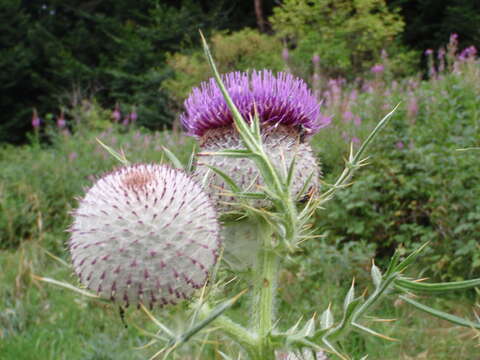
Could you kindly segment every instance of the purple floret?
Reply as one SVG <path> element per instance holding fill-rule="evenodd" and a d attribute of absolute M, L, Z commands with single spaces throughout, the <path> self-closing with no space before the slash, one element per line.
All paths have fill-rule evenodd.
<path fill-rule="evenodd" d="M 330 123 L 320 114 L 320 105 L 304 81 L 289 74 L 281 72 L 274 76 L 271 71 L 263 70 L 249 73 L 241 72 L 234 72 L 223 75 L 223 81 L 233 101 L 241 113 L 243 118 L 248 121 L 253 115 L 255 105 L 261 123 L 268 126 L 286 125 L 294 127 L 308 134 L 313 134 Z M 180 117 L 182 124 L 189 135 L 201 136 L 208 130 L 228 126 L 233 123 L 232 115 L 214 79 L 212 78 L 207 82 L 203 82 L 200 87 L 194 88 L 191 94 L 184 103 L 186 110 Z"/>

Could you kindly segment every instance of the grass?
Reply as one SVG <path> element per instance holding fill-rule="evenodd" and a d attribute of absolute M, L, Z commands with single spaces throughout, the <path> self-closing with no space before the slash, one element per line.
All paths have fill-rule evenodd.
<path fill-rule="evenodd" d="M 136 329 L 134 324 L 153 331 L 153 327 L 144 314 L 135 309 L 128 309 L 126 322 L 129 328 L 124 327 L 117 308 L 80 297 L 67 290 L 36 281 L 31 276 L 35 273 L 76 284 L 71 270 L 46 255 L 37 241 L 25 242 L 17 251 L 4 251 L 0 256 L 0 268 L 5 269 L 0 276 L 2 304 L 0 308 L 0 352 L 4 360 L 15 359 L 90 359 L 94 360 L 121 359 L 145 359 L 159 349 L 154 347 L 141 350 L 133 349 L 148 342 L 148 338 Z M 476 333 L 472 330 L 458 327 L 425 315 L 392 298 L 375 310 L 375 316 L 398 319 L 392 322 L 371 324 L 374 329 L 398 340 L 394 342 L 353 334 L 343 346 L 357 355 L 369 353 L 369 359 L 430 359 L 434 360 L 461 359 L 474 359 L 479 350 L 480 343 Z M 281 274 L 280 292 L 282 300 L 278 310 L 290 324 L 302 314 L 310 314 L 325 308 L 330 300 L 345 292 L 350 274 L 339 265 L 345 256 L 355 259 L 362 248 L 358 247 L 335 257 L 326 258 L 323 264 L 313 262 L 304 266 L 319 270 L 308 272 L 305 268 L 287 269 Z M 460 297 L 441 299 L 421 299 L 423 301 L 459 315 L 471 317 L 472 299 Z M 192 357 L 186 354 L 197 354 L 198 349 L 183 351 L 177 359 L 212 359 L 211 345 L 207 345 L 203 354 Z M 357 272 L 360 289 L 368 282 L 366 269 Z M 166 316 L 165 311 L 160 310 L 155 312 L 161 320 Z M 240 318 L 245 316 L 241 306 L 235 310 Z M 225 342 L 225 339 L 212 337 L 211 342 Z M 333 300 L 333 312 L 342 305 Z M 338 269 L 338 274 L 327 276 L 332 269 Z M 358 262 L 348 266 L 362 268 Z M 365 254 L 360 261 L 367 260 Z"/>

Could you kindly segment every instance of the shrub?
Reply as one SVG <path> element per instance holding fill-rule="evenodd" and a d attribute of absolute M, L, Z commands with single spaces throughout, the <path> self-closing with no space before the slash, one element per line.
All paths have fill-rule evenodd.
<path fill-rule="evenodd" d="M 285 66 L 281 58 L 281 53 L 282 45 L 278 40 L 254 30 L 246 28 L 237 32 L 230 33 L 226 32 L 218 32 L 213 35 L 211 39 L 211 46 L 220 72 L 225 73 L 225 72 L 267 68 L 274 71 L 281 71 Z M 180 53 L 174 53 L 169 56 L 168 63 L 174 70 L 174 78 L 166 80 L 163 84 L 165 88 L 174 98 L 179 104 L 183 101 L 189 93 L 193 86 L 197 86 L 200 82 L 208 79 L 211 75 L 209 67 L 204 57 L 203 50 L 197 49 L 188 54 Z"/>
<path fill-rule="evenodd" d="M 329 241 L 364 241 L 376 244 L 378 255 L 390 254 L 395 247 L 402 244 L 407 252 L 422 243 L 430 240 L 429 254 L 422 259 L 427 268 L 426 275 L 443 276 L 449 279 L 462 279 L 480 275 L 480 254 L 478 247 L 478 234 L 480 230 L 480 174 L 478 170 L 478 152 L 461 152 L 456 149 L 479 145 L 478 115 L 480 108 L 478 101 L 480 94 L 479 81 L 480 67 L 478 61 L 456 62 L 454 73 L 442 73 L 431 81 L 417 82 L 414 78 L 401 84 L 379 85 L 360 95 L 356 101 L 348 104 L 345 99 L 336 105 L 328 102 L 325 111 L 331 111 L 335 115 L 332 128 L 326 130 L 316 138 L 316 143 L 322 154 L 327 180 L 340 170 L 332 163 L 347 147 L 348 142 L 364 138 L 366 129 L 370 129 L 382 112 L 386 113 L 399 101 L 403 102 L 394 119 L 375 147 L 372 163 L 361 172 L 349 191 L 342 192 L 319 219 L 319 223 L 327 227 Z M 342 109 L 347 108 L 362 118 L 362 125 L 356 126 L 342 117 Z"/>
<path fill-rule="evenodd" d="M 384 0 L 364 0 L 360 1 L 344 0 L 340 1 L 326 0 L 317 1 L 297 0 L 285 0 L 281 6 L 276 7 L 270 20 L 274 29 L 280 37 L 288 39 L 294 46 L 293 58 L 297 58 L 297 62 L 304 64 L 309 64 L 312 55 L 316 53 L 320 56 L 320 63 L 325 72 L 331 75 L 357 74 L 371 67 L 379 58 L 381 50 L 394 44 L 394 38 L 403 31 L 404 23 L 397 11 L 389 10 Z"/>

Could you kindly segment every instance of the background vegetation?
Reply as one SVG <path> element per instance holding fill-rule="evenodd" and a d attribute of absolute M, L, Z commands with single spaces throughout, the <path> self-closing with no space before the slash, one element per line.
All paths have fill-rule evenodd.
<path fill-rule="evenodd" d="M 186 161 L 194 148 L 195 140 L 184 136 L 175 120 L 191 87 L 211 76 L 198 44 L 198 27 L 206 32 L 221 71 L 269 68 L 291 72 L 307 81 L 323 104 L 322 113 L 333 122 L 311 140 L 322 165 L 325 183 L 330 183 L 341 170 L 350 142 L 356 147 L 381 117 L 401 101 L 391 124 L 371 149 L 371 164 L 361 171 L 354 184 L 318 213 L 315 225 L 325 237 L 306 244 L 305 252 L 289 259 L 287 269 L 280 274 L 282 301 L 278 307 L 287 322 L 333 301 L 333 310 L 342 306 L 334 301 L 346 292 L 352 277 L 368 291 L 369 266 L 373 256 L 379 264 L 399 245 L 406 253 L 427 240 L 431 243 L 413 273 L 436 280 L 458 280 L 480 276 L 480 176 L 478 151 L 458 151 L 463 148 L 480 146 L 480 65 L 474 45 L 480 45 L 480 9 L 474 1 L 333 0 L 305 1 L 179 1 L 33 1 L 7 0 L 0 2 L 0 66 L 7 71 L 0 72 L 2 120 L 0 124 L 0 310 L 0 355 L 1 359 L 135 359 L 154 354 L 155 349 L 132 350 L 148 341 L 132 324 L 148 328 L 148 320 L 133 309 L 127 313 L 128 330 L 124 328 L 116 309 L 82 299 L 68 292 L 37 282 L 35 274 L 73 282 L 64 245 L 76 200 L 98 175 L 118 165 L 94 139 L 125 151 L 129 160 L 163 162 L 163 145 Z M 372 325 L 378 330 L 402 341 L 394 342 L 353 336 L 344 346 L 374 359 L 475 359 L 480 348 L 475 332 L 419 315 L 393 297 L 377 311 L 384 317 L 397 318 L 395 322 Z M 422 299 L 459 315 L 470 316 L 479 295 L 474 291 L 449 297 Z M 211 351 L 221 339 L 212 338 L 202 351 L 187 348 L 184 359 L 213 358 Z M 32 127 L 32 109 L 37 109 L 41 123 Z M 159 316 L 168 317 L 171 313 L 159 310 Z M 242 304 L 235 310 L 242 315 Z"/>

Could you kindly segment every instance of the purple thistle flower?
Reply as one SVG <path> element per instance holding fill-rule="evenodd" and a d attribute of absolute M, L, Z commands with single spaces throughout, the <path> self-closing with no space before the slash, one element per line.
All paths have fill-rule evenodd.
<path fill-rule="evenodd" d="M 395 145 L 397 149 L 403 149 L 405 146 L 403 142 L 402 141 L 398 141 Z"/>
<path fill-rule="evenodd" d="M 376 64 L 371 68 L 371 72 L 375 74 L 379 74 L 383 72 L 384 70 L 384 65 L 382 64 Z"/>
<path fill-rule="evenodd" d="M 37 111 L 34 107 L 33 111 L 31 124 L 34 129 L 38 129 L 39 128 L 41 124 L 41 120 L 38 115 Z"/>
<path fill-rule="evenodd" d="M 425 51 L 425 55 L 428 56 L 432 55 L 433 54 L 433 50 L 431 49 L 426 49 Z"/>
<path fill-rule="evenodd" d="M 361 125 L 362 121 L 361 117 L 357 115 L 358 116 L 355 116 L 353 121 L 354 125 L 358 127 L 359 126 Z"/>
<path fill-rule="evenodd" d="M 233 101 L 246 121 L 254 115 L 255 107 L 261 123 L 268 127 L 282 125 L 295 128 L 308 134 L 313 134 L 329 124 L 322 121 L 319 103 L 304 81 L 289 74 L 282 72 L 275 75 L 270 71 L 264 70 L 250 73 L 240 72 L 232 72 L 223 76 L 224 83 Z M 180 117 L 181 122 L 189 135 L 200 137 L 204 135 L 206 131 L 223 127 L 230 127 L 233 122 L 231 113 L 213 77 L 207 82 L 203 82 L 200 87 L 194 88 L 192 93 L 185 102 L 186 111 Z"/>

